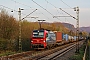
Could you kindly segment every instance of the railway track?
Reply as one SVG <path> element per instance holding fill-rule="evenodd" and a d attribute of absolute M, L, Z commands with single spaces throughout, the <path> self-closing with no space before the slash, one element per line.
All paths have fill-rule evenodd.
<path fill-rule="evenodd" d="M 73 43 L 66 45 L 52 50 L 46 52 L 33 57 L 32 56 L 32 60 L 53 60 L 57 59 L 57 58 L 62 56 L 62 55 L 66 54 L 66 53 L 74 48 L 75 48 L 76 44 Z M 84 43 L 80 42 L 81 45 Z"/>
<path fill-rule="evenodd" d="M 75 44 L 76 46 L 75 42 L 73 43 L 72 43 L 64 45 L 61 46 L 53 49 L 41 51 L 30 51 L 16 54 L 2 57 L 0 57 L 0 60 L 55 60 L 59 55 L 59 57 L 66 53 L 72 49 L 75 48 Z"/>
<path fill-rule="evenodd" d="M 65 54 L 67 53 L 76 47 L 76 44 L 72 44 L 74 45 L 68 46 L 68 47 L 56 52 L 43 58 L 39 59 L 40 60 L 55 60 L 60 57 L 61 57 Z M 82 42 L 79 43 L 82 45 Z M 64 56 L 64 58 L 65 58 L 65 57 Z M 63 59 L 62 58 L 62 60 L 63 60 Z"/>
<path fill-rule="evenodd" d="M 0 57 L 0 60 L 16 60 L 19 59 L 17 58 L 22 59 L 22 57 L 27 57 L 25 56 L 31 55 L 36 52 L 32 51 L 27 51 L 29 52 L 24 52 L 11 55 L 7 56 L 4 56 Z"/>
<path fill-rule="evenodd" d="M 28 57 L 29 59 L 34 60 L 38 60 L 43 58 L 44 57 L 54 53 L 58 51 L 71 45 L 73 43 L 69 44 L 68 44 L 57 48 L 45 51 L 36 55 Z M 24 57 L 24 59 L 25 59 L 25 58 Z"/>
<path fill-rule="evenodd" d="M 56 59 L 56 58 L 61 56 L 69 51 L 74 48 L 75 48 L 75 44 L 73 45 L 72 45 L 68 47 L 56 52 L 45 57 L 40 59 L 41 60 L 49 60 L 54 59 L 52 60 Z"/>
<path fill-rule="evenodd" d="M 38 54 L 40 55 L 33 56 L 29 59 L 33 60 L 50 60 L 62 53 L 62 54 L 70 48 L 74 46 L 75 44 L 73 46 L 72 42 L 71 44 L 65 45 L 51 50 L 47 51 L 43 53 Z M 69 48 L 69 46 L 70 46 L 70 47 Z M 68 48 L 67 49 L 67 47 L 68 47 Z"/>

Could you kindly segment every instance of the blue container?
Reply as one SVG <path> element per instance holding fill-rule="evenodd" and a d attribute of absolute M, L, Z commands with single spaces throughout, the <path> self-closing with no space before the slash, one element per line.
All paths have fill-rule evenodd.
<path fill-rule="evenodd" d="M 76 36 L 74 36 L 74 40 L 76 41 Z"/>
<path fill-rule="evenodd" d="M 65 40 L 68 41 L 68 34 L 65 34 Z"/>
<path fill-rule="evenodd" d="M 65 40 L 65 35 L 66 34 L 62 33 L 62 39 Z"/>

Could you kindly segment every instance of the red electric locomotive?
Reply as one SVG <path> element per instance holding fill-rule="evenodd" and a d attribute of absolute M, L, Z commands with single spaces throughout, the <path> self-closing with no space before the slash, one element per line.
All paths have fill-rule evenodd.
<path fill-rule="evenodd" d="M 46 39 L 48 32 L 47 30 L 34 30 L 32 34 L 31 47 L 32 48 L 37 49 L 41 49 L 46 48 L 47 43 L 46 45 Z"/>

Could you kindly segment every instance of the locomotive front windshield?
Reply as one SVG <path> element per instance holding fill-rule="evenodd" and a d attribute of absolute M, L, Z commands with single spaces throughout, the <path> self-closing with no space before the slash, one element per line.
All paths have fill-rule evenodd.
<path fill-rule="evenodd" d="M 33 31 L 33 37 L 39 38 L 39 37 L 43 38 L 44 36 L 44 32 L 42 31 Z"/>

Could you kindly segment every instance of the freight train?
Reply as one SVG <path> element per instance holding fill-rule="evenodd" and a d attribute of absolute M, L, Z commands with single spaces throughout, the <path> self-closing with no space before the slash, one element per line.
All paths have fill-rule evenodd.
<path fill-rule="evenodd" d="M 60 45 L 68 43 L 75 41 L 76 41 L 76 36 L 71 36 L 67 34 L 65 34 L 61 32 L 54 31 L 40 30 L 34 30 L 32 34 L 31 44 L 31 48 L 37 49 L 41 49 L 50 48 L 52 46 Z"/>

